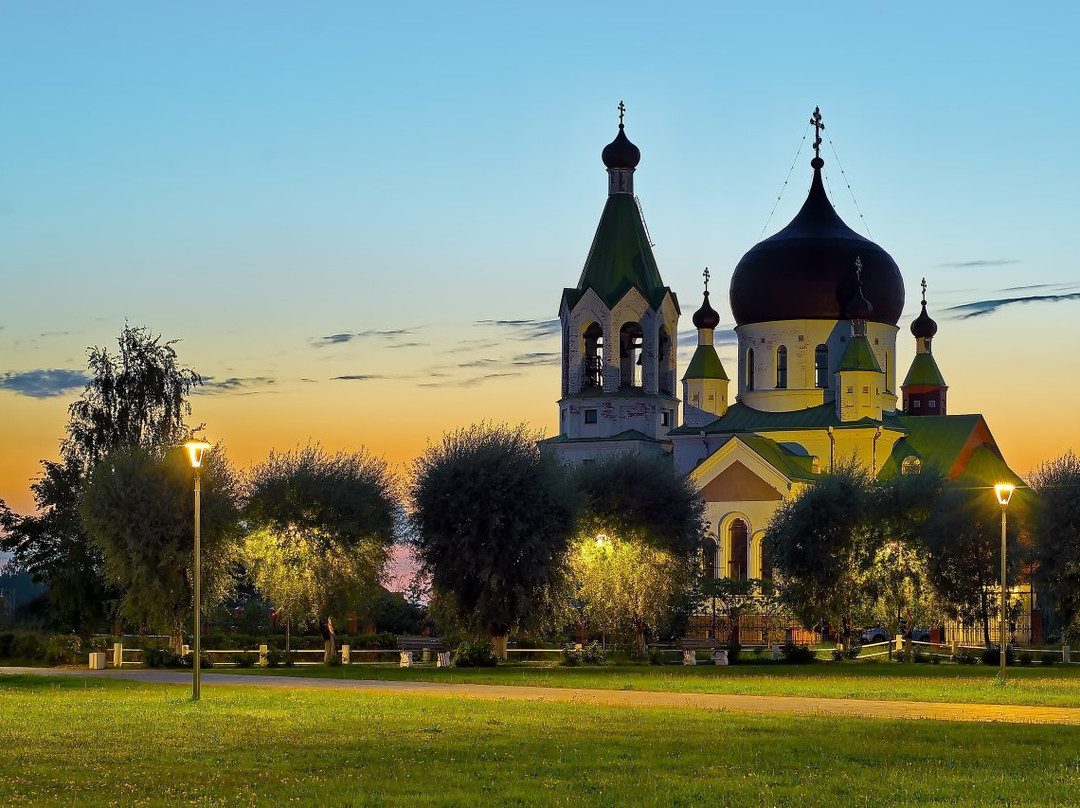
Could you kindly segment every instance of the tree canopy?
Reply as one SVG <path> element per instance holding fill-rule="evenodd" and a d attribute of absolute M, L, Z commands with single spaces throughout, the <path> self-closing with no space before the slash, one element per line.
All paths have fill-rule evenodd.
<path fill-rule="evenodd" d="M 103 555 L 106 577 L 120 586 L 120 614 L 136 626 L 165 630 L 176 639 L 184 633 L 185 622 L 191 617 L 193 599 L 194 505 L 192 468 L 182 448 L 173 449 L 159 456 L 138 447 L 116 450 L 95 466 L 81 497 L 79 510 L 85 529 Z M 222 450 L 207 452 L 201 472 L 201 569 L 203 613 L 208 615 L 227 594 L 233 582 L 228 569 L 236 559 L 238 535 L 238 482 Z"/>
<path fill-rule="evenodd" d="M 1036 495 L 1031 512 L 1033 578 L 1040 595 L 1057 615 L 1062 633 L 1070 641 L 1080 637 L 1080 459 L 1071 451 L 1059 457 L 1043 463 L 1031 474 L 1030 483 Z"/>
<path fill-rule="evenodd" d="M 312 444 L 300 450 L 272 454 L 249 472 L 245 520 L 249 530 L 243 544 L 243 557 L 258 590 L 285 618 L 318 620 L 327 640 L 327 655 L 333 655 L 335 646 L 333 620 L 359 608 L 381 591 L 378 585 L 388 562 L 399 510 L 396 495 L 396 483 L 386 463 L 364 451 L 328 454 Z"/>
<path fill-rule="evenodd" d="M 575 503 L 566 475 L 555 459 L 538 451 L 538 435 L 521 426 L 478 424 L 443 435 L 441 442 L 431 445 L 413 464 L 410 492 L 412 529 L 410 538 L 424 574 L 430 576 L 432 588 L 441 599 L 452 599 L 452 607 L 469 628 L 492 636 L 500 650 L 509 631 L 536 618 L 539 605 L 545 602 L 574 528 Z"/>

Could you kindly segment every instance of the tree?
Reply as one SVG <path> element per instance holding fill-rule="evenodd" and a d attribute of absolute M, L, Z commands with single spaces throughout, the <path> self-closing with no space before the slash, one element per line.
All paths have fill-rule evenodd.
<path fill-rule="evenodd" d="M 266 461 L 250 470 L 245 518 L 249 531 L 243 543 L 243 556 L 258 591 L 278 610 L 278 614 L 289 620 L 309 619 L 318 622 L 325 641 L 325 658 L 328 662 L 337 653 L 334 621 L 359 608 L 379 592 L 379 581 L 385 570 L 394 538 L 398 509 L 393 478 L 385 462 L 362 451 L 329 455 L 311 444 L 304 449 L 283 453 L 272 452 Z"/>
<path fill-rule="evenodd" d="M 577 538 L 568 558 L 568 566 L 585 616 L 598 627 L 619 630 L 633 637 L 636 653 L 644 656 L 646 635 L 657 627 L 674 602 L 694 587 L 695 557 L 705 531 L 702 503 L 689 480 L 675 475 L 668 458 L 625 453 L 578 467 L 573 479 L 585 502 L 577 527 Z"/>
<path fill-rule="evenodd" d="M 491 637 L 498 655 L 503 659 L 509 630 L 538 618 L 540 604 L 547 602 L 573 530 L 576 508 L 567 480 L 556 460 L 537 449 L 538 435 L 521 426 L 479 424 L 444 435 L 440 443 L 432 445 L 413 463 L 410 493 L 412 534 L 410 540 L 416 551 L 422 573 L 430 576 L 431 586 L 442 602 L 452 601 L 452 608 L 468 628 Z"/>
<path fill-rule="evenodd" d="M 945 612 L 956 619 L 982 622 L 985 644 L 991 646 L 990 619 L 996 613 L 997 591 L 1000 581 L 1000 511 L 991 488 L 984 486 L 971 487 L 969 481 L 955 481 L 945 485 L 926 518 L 923 529 L 929 577 Z M 1014 578 L 1020 567 L 1020 554 L 1016 545 L 1019 521 L 1014 519 L 1009 524 L 1008 575 Z"/>
<path fill-rule="evenodd" d="M 166 631 L 178 648 L 193 605 L 194 500 L 190 462 L 181 447 L 159 454 L 136 448 L 119 449 L 98 463 L 85 486 L 79 508 L 84 527 L 103 555 L 105 573 L 121 589 L 120 614 L 133 624 Z M 236 559 L 238 535 L 238 484 L 224 454 L 220 450 L 206 453 L 201 474 L 201 603 L 204 617 L 226 596 L 233 582 L 228 568 Z"/>
<path fill-rule="evenodd" d="M 1040 595 L 1052 608 L 1060 622 L 1064 636 L 1070 641 L 1080 636 L 1080 459 L 1072 451 L 1042 464 L 1030 475 L 1030 483 L 1035 495 L 1031 510 L 1031 524 L 1033 580 Z"/>
<path fill-rule="evenodd" d="M 90 349 L 88 367 L 92 375 L 79 400 L 71 405 L 59 461 L 42 461 L 43 473 L 32 485 L 37 514 L 19 515 L 5 510 L 1 518 L 8 534 L 0 543 L 0 549 L 13 553 L 13 564 L 31 574 L 35 582 L 48 584 L 52 621 L 57 628 L 73 628 L 86 635 L 107 616 L 112 616 L 120 593 L 103 579 L 103 556 L 83 530 L 77 508 L 83 485 L 94 465 L 109 452 L 126 446 L 157 450 L 182 443 L 191 434 L 183 419 L 191 413 L 186 398 L 202 380 L 193 370 L 179 366 L 173 340 L 164 342 L 145 328 L 125 325 L 118 337 L 119 354 L 113 355 L 103 348 Z"/>
<path fill-rule="evenodd" d="M 767 526 L 765 540 L 772 558 L 774 573 L 782 577 L 784 594 L 793 613 L 807 626 L 824 623 L 841 626 L 845 644 L 850 642 L 854 612 L 867 604 L 866 578 L 872 568 L 877 549 L 877 538 L 868 526 L 873 498 L 870 474 L 854 462 L 839 464 L 834 471 L 824 474 L 798 496 L 782 502 Z"/>

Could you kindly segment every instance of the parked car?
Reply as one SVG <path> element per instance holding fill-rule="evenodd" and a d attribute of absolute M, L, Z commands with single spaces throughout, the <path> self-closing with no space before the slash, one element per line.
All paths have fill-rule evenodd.
<path fill-rule="evenodd" d="M 885 642 L 888 638 L 888 634 L 885 628 L 881 627 L 872 627 L 864 630 L 860 636 L 860 640 L 862 644 L 869 644 Z"/>

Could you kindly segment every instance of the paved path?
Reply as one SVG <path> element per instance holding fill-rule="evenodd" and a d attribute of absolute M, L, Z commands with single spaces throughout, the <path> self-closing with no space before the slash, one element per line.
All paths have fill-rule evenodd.
<path fill-rule="evenodd" d="M 313 678 L 296 676 L 270 676 L 203 672 L 202 679 L 204 689 L 220 685 L 288 689 L 337 690 L 440 697 L 556 702 L 603 705 L 682 708 L 739 712 L 957 721 L 1080 725 L 1080 708 L 904 701 L 868 700 L 809 697 L 629 691 L 427 682 Z M 70 668 L 0 668 L 0 674 L 22 674 L 126 679 L 161 684 L 191 684 L 191 674 L 173 671 L 136 669 L 98 671 Z"/>

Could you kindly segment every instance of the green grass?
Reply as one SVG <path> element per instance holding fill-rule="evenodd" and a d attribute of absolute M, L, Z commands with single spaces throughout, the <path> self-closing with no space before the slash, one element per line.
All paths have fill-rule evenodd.
<path fill-rule="evenodd" d="M 655 667 L 629 665 L 598 668 L 567 668 L 542 664 L 508 665 L 490 669 L 438 669 L 429 665 L 404 669 L 393 666 L 369 665 L 346 667 L 303 666 L 291 668 L 234 670 L 238 673 L 391 680 L 406 680 L 599 689 L 632 689 L 651 691 L 795 696 L 1080 707 L 1080 668 L 1050 667 L 1010 668 L 1005 686 L 996 681 L 997 667 L 987 666 L 908 664 L 869 661 L 849 663 L 820 663 L 808 665 L 666 666 Z"/>
<path fill-rule="evenodd" d="M 78 679 L 62 680 L 0 676 L 0 804 L 5 806 L 116 805 L 497 805 L 501 806 L 880 805 L 1073 805 L 1080 783 L 1080 728 L 731 714 L 686 710 L 471 700 L 345 692 L 291 691 L 212 687 L 199 704 L 188 701 L 186 687 Z"/>

